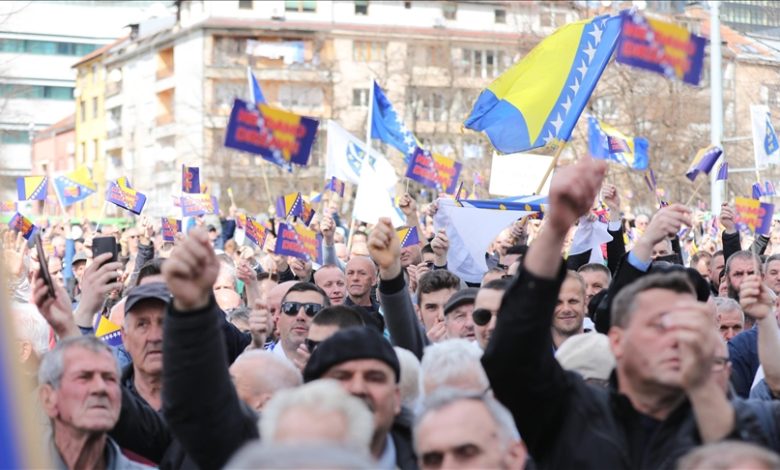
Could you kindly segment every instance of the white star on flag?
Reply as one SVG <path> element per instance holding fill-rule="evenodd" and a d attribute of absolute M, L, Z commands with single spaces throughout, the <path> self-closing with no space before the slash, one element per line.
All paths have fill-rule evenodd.
<path fill-rule="evenodd" d="M 572 104 L 571 99 L 572 98 L 567 96 L 566 102 L 562 103 L 562 105 L 561 105 L 566 111 L 568 113 L 571 106 Z"/>
<path fill-rule="evenodd" d="M 551 122 L 551 124 L 555 127 L 556 133 L 560 131 L 560 128 L 563 123 L 563 120 L 562 120 L 560 115 L 559 114 L 556 118 L 556 120 Z"/>
<path fill-rule="evenodd" d="M 600 43 L 602 36 L 603 32 L 601 28 L 599 28 L 599 26 L 594 25 L 594 30 L 589 33 L 593 36 L 595 40 L 595 44 L 597 45 Z"/>
<path fill-rule="evenodd" d="M 590 43 L 588 43 L 588 47 L 583 51 L 588 55 L 589 59 L 589 62 L 592 62 L 594 56 L 596 52 L 596 48 L 595 50 Z"/>
<path fill-rule="evenodd" d="M 552 133 L 552 132 L 548 130 L 548 132 L 547 136 L 543 138 L 545 145 L 549 145 L 554 139 L 555 137 Z"/>
<path fill-rule="evenodd" d="M 584 79 L 586 74 L 588 70 L 588 67 L 584 61 L 583 61 L 581 65 L 581 66 L 576 69 L 577 70 L 581 73 L 581 78 L 583 78 Z"/>
<path fill-rule="evenodd" d="M 575 95 L 578 93 L 580 85 L 579 82 L 579 80 L 575 78 L 575 80 L 574 84 L 569 87 L 570 88 L 574 91 Z"/>

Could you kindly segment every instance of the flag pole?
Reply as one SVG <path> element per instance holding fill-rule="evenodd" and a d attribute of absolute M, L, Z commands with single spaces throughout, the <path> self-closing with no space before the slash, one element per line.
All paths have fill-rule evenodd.
<path fill-rule="evenodd" d="M 693 192 L 687 201 L 686 200 L 685 206 L 688 206 L 699 192 L 701 188 L 706 180 L 707 179 L 703 179 L 701 180 L 700 180 L 696 187 L 695 187 Z"/>
<path fill-rule="evenodd" d="M 553 170 L 557 166 L 557 162 L 567 141 L 563 141 L 558 147 L 555 154 L 546 171 L 534 194 L 539 195 L 544 187 Z"/>

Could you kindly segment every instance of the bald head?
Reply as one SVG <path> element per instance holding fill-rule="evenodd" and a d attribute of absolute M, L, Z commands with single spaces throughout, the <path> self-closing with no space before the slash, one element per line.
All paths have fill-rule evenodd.
<path fill-rule="evenodd" d="M 296 387 L 302 385 L 302 378 L 300 372 L 287 360 L 269 351 L 261 350 L 249 350 L 238 357 L 231 366 L 229 371 L 239 397 L 256 411 L 260 411 L 268 400 L 278 391 Z"/>
<path fill-rule="evenodd" d="M 241 298 L 237 292 L 231 289 L 222 289 L 214 291 L 215 297 L 216 302 L 220 308 L 224 311 L 236 308 L 241 305 Z"/>
<path fill-rule="evenodd" d="M 370 294 L 372 286 L 376 283 L 377 272 L 374 263 L 370 258 L 363 256 L 353 256 L 346 265 L 347 292 L 354 303 L 358 305 L 370 305 Z"/>

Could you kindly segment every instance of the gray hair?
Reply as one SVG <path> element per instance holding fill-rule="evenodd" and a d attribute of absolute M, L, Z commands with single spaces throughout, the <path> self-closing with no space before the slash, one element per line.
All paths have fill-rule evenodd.
<path fill-rule="evenodd" d="M 30 342 L 34 351 L 38 357 L 42 357 L 49 349 L 49 326 L 46 320 L 34 305 L 29 303 L 12 302 L 11 307 L 11 311 L 14 321 L 15 333 L 19 339 Z"/>
<path fill-rule="evenodd" d="M 275 439 L 280 422 L 284 414 L 288 411 L 296 408 L 322 412 L 336 412 L 342 414 L 347 424 L 347 431 L 346 442 L 341 444 L 359 451 L 368 452 L 374 429 L 373 417 L 367 406 L 359 399 L 346 392 L 336 381 L 327 379 L 320 379 L 283 393 L 274 395 L 264 408 L 259 422 L 260 434 L 264 441 L 270 444 L 276 444 Z"/>
<path fill-rule="evenodd" d="M 80 336 L 67 338 L 58 342 L 54 348 L 43 356 L 43 360 L 38 371 L 38 381 L 40 385 L 48 384 L 55 389 L 59 388 L 64 370 L 64 355 L 67 350 L 78 347 L 97 353 L 105 352 L 112 356 L 115 362 L 118 376 L 121 374 L 119 363 L 116 359 L 111 348 L 101 340 L 91 335 Z"/>
<path fill-rule="evenodd" d="M 262 383 L 264 392 L 273 394 L 281 390 L 297 387 L 303 383 L 301 372 L 289 361 L 270 351 L 257 349 L 253 349 L 244 352 L 236 358 L 233 364 L 239 364 L 246 361 L 262 361 L 262 367 L 256 367 L 254 371 L 256 380 Z"/>
<path fill-rule="evenodd" d="M 416 409 L 422 393 L 421 378 L 421 364 L 417 357 L 410 351 L 395 345 L 394 349 L 398 358 L 400 366 L 400 378 L 399 385 L 402 404 L 410 409 Z"/>
<path fill-rule="evenodd" d="M 648 290 L 655 289 L 659 289 L 668 290 L 673 292 L 689 294 L 695 297 L 696 292 L 687 275 L 680 272 L 671 272 L 669 273 L 657 273 L 644 276 L 633 282 L 619 291 L 612 303 L 611 314 L 611 325 L 623 328 L 627 327 L 636 308 L 636 298 L 642 293 Z"/>
<path fill-rule="evenodd" d="M 439 342 L 425 348 L 422 363 L 422 370 L 423 382 L 426 390 L 430 384 L 434 390 L 444 386 L 455 387 L 456 382 L 461 383 L 460 389 L 464 381 L 468 382 L 470 391 L 483 392 L 489 388 L 489 381 L 480 361 L 482 354 L 482 350 L 472 342 L 460 338 Z"/>
<path fill-rule="evenodd" d="M 441 388 L 426 398 L 420 412 L 416 417 L 413 430 L 415 451 L 418 452 L 419 430 L 420 425 L 427 415 L 432 412 L 437 411 L 456 403 L 465 400 L 475 401 L 483 404 L 498 428 L 499 438 L 504 447 L 514 441 L 520 441 L 521 439 L 512 415 L 507 408 L 491 396 L 484 394 L 478 394 L 451 388 Z"/>
<path fill-rule="evenodd" d="M 376 467 L 376 463 L 368 455 L 340 446 L 319 444 L 309 445 L 285 445 L 275 444 L 271 445 L 267 443 L 254 441 L 241 448 L 226 465 L 225 469 L 244 469 L 251 468 L 260 470 L 289 469 L 317 469 L 330 468 L 344 470 L 360 470 Z"/>
<path fill-rule="evenodd" d="M 696 447 L 678 461 L 677 470 L 726 470 L 736 468 L 746 468 L 749 462 L 752 468 L 764 470 L 780 470 L 780 455 L 757 445 L 744 442 L 732 441 L 724 441 Z M 755 467 L 751 465 L 762 465 Z"/>
<path fill-rule="evenodd" d="M 740 304 L 734 299 L 727 297 L 714 297 L 714 301 L 718 317 L 722 312 L 739 311 L 741 315 L 744 322 L 744 313 L 742 308 Z"/>

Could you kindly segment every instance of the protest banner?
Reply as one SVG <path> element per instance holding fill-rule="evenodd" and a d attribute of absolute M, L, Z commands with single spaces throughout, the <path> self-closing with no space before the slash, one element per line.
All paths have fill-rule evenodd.
<path fill-rule="evenodd" d="M 251 217 L 246 217 L 246 236 L 254 243 L 261 248 L 263 247 L 267 236 L 267 232 L 265 228 L 257 221 Z"/>
<path fill-rule="evenodd" d="M 163 240 L 171 242 L 175 241 L 175 237 L 177 233 L 181 233 L 182 229 L 182 224 L 181 220 L 171 217 L 163 217 L 162 220 L 162 224 L 161 228 Z"/>
<path fill-rule="evenodd" d="M 15 230 L 21 232 L 24 238 L 28 240 L 35 233 L 36 227 L 33 222 L 21 214 L 17 212 L 10 220 L 8 225 L 10 229 Z"/>
<path fill-rule="evenodd" d="M 121 179 L 114 182 L 110 182 L 107 188 L 105 197 L 106 201 L 130 211 L 138 215 L 142 212 L 147 198 L 145 195 L 131 188 L 126 181 Z"/>
<path fill-rule="evenodd" d="M 621 31 L 616 58 L 617 62 L 654 72 L 670 78 L 675 78 L 691 85 L 698 85 L 701 78 L 706 38 L 691 33 L 683 26 L 658 20 L 646 18 L 636 11 L 623 11 L 621 15 Z"/>
<path fill-rule="evenodd" d="M 322 237 L 314 231 L 299 224 L 294 225 L 285 223 L 280 223 L 277 229 L 277 239 L 274 253 L 278 255 L 283 255 L 296 257 L 305 260 L 320 263 L 322 262 L 321 250 L 322 246 Z"/>
<path fill-rule="evenodd" d="M 437 180 L 443 192 L 452 195 L 456 190 L 463 164 L 447 157 L 433 152 L 432 156 L 436 173 Z"/>
<path fill-rule="evenodd" d="M 259 155 L 265 159 L 291 171 L 290 163 L 302 166 L 307 165 L 315 135 L 319 124 L 316 120 L 260 104 L 255 107 L 244 101 L 236 98 L 226 130 L 225 147 L 232 148 Z"/>
<path fill-rule="evenodd" d="M 216 197 L 206 194 L 188 194 L 186 195 L 182 195 L 180 199 L 181 202 L 182 216 L 187 217 L 208 214 L 219 214 L 219 206 Z"/>
<path fill-rule="evenodd" d="M 442 189 L 436 170 L 436 166 L 430 152 L 417 146 L 409 162 L 405 176 L 410 179 L 418 182 L 426 186 L 438 189 Z"/>
<path fill-rule="evenodd" d="M 771 229 L 772 219 L 774 211 L 774 205 L 769 203 L 764 203 L 752 198 L 737 197 L 735 200 L 735 209 L 737 216 L 735 222 L 739 225 L 745 226 L 752 232 L 759 234 L 767 234 Z"/>

